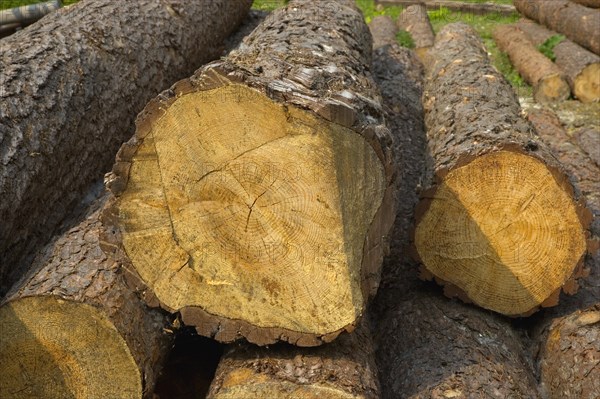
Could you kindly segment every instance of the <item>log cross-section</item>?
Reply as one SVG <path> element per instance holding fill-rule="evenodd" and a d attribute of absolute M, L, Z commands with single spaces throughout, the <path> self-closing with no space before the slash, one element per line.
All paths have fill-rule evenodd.
<path fill-rule="evenodd" d="M 586 248 L 586 227 L 589 222 L 573 193 L 573 187 L 561 166 L 545 145 L 536 138 L 530 125 L 522 116 L 517 97 L 507 81 L 491 65 L 481 41 L 473 29 L 464 24 L 449 24 L 438 33 L 434 47 L 430 53 L 433 58 L 428 74 L 424 97 L 429 152 L 434 164 L 436 178 L 432 184 L 427 183 L 417 214 L 415 245 L 424 267 L 424 277 L 446 282 L 446 292 L 474 302 L 483 307 L 507 315 L 524 315 L 538 308 L 555 304 L 562 286 L 574 277 Z"/>
<path fill-rule="evenodd" d="M 209 64 L 150 103 L 138 119 L 136 136 L 121 148 L 109 187 L 117 198 L 104 216 L 117 227 L 113 240 L 124 248 L 130 266 L 164 309 L 181 313 L 184 324 L 196 326 L 199 333 L 227 343 L 243 337 L 260 345 L 282 340 L 309 347 L 335 338 L 342 330 L 351 330 L 364 311 L 367 299 L 376 289 L 388 231 L 394 218 L 392 181 L 393 173 L 389 134 L 384 125 L 378 90 L 370 75 L 371 37 L 357 6 L 351 0 L 326 2 L 296 1 L 270 15 L 241 45 L 224 60 Z"/>

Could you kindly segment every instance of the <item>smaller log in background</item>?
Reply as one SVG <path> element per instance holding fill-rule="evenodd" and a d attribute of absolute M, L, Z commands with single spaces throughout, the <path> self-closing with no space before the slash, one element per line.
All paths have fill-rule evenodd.
<path fill-rule="evenodd" d="M 552 30 L 563 34 L 572 40 L 598 55 L 600 55 L 600 32 L 597 27 L 600 26 L 600 10 L 589 8 L 568 0 L 514 0 L 514 5 L 521 14 L 542 24 Z"/>
<path fill-rule="evenodd" d="M 493 32 L 493 37 L 499 48 L 509 56 L 511 62 L 528 84 L 529 83 L 533 88 L 533 95 L 535 100 L 540 103 L 558 102 L 566 100 L 570 97 L 570 88 L 567 82 L 563 71 L 533 45 L 519 28 L 513 25 L 498 25 Z"/>
<path fill-rule="evenodd" d="M 504 4 L 463 2 L 444 0 L 374 0 L 379 4 L 395 6 L 408 6 L 418 4 L 424 4 L 429 10 L 437 10 L 443 7 L 456 12 L 460 12 L 476 14 L 481 14 L 496 13 L 509 16 L 514 14 L 516 11 L 512 5 Z"/>
<path fill-rule="evenodd" d="M 573 93 L 581 102 L 592 102 L 600 100 L 600 57 L 597 55 L 587 50 L 565 37 L 565 38 L 553 47 L 552 51 L 555 57 L 555 63 L 565 74 L 571 87 Z M 529 40 L 536 46 L 540 46 L 557 34 L 530 20 L 526 19 L 522 19 L 515 24 L 520 30 L 524 32 Z"/>
<path fill-rule="evenodd" d="M 517 334 L 508 322 L 488 312 L 443 297 L 436 287 L 418 280 L 418 264 L 410 256 L 410 229 L 414 224 L 414 208 L 419 198 L 419 191 L 432 172 L 433 162 L 427 155 L 426 138 L 421 101 L 423 86 L 423 68 L 414 52 L 395 44 L 374 49 L 373 75 L 381 89 L 390 129 L 393 135 L 399 173 L 397 202 L 398 214 L 391 237 L 391 254 L 385 258 L 380 289 L 371 309 L 371 321 L 381 385 L 381 397 L 385 399 L 410 398 L 474 398 L 486 394 L 492 397 L 539 398 L 532 368 Z M 373 36 L 381 31 L 372 28 Z"/>
<path fill-rule="evenodd" d="M 426 63 L 427 57 L 426 55 L 428 50 L 434 45 L 435 35 L 427 13 L 427 10 L 424 4 L 416 4 L 408 7 L 400 14 L 397 21 L 399 28 L 408 32 L 411 36 L 414 42 L 416 52 L 422 62 Z"/>

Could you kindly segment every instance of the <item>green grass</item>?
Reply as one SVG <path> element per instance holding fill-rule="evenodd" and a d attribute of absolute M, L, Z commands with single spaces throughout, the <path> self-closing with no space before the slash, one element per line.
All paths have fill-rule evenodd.
<path fill-rule="evenodd" d="M 0 0 L 0 10 L 13 8 L 18 7 L 25 5 L 40 3 L 44 2 L 49 0 Z M 63 6 L 68 5 L 75 3 L 80 0 L 62 0 Z"/>
<path fill-rule="evenodd" d="M 547 57 L 554 62 L 556 58 L 554 51 L 554 47 L 564 40 L 566 36 L 560 35 L 554 35 L 549 37 L 545 42 L 538 46 L 538 50 Z"/>

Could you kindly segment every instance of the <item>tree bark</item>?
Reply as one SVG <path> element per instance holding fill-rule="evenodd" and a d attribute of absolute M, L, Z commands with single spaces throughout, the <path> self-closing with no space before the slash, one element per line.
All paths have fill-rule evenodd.
<path fill-rule="evenodd" d="M 332 2 L 295 1 L 271 14 L 229 57 L 204 67 L 151 102 L 138 119 L 136 136 L 120 150 L 109 185 L 116 198 L 105 219 L 115 226 L 114 243 L 123 246 L 123 255 L 157 299 L 151 302 L 173 312 L 180 311 L 184 324 L 196 327 L 199 333 L 227 343 L 243 337 L 260 346 L 282 340 L 302 346 L 314 346 L 334 339 L 342 330 L 351 330 L 362 314 L 368 297 L 376 292 L 386 236 L 393 220 L 393 179 L 388 129 L 384 126 L 378 91 L 370 75 L 371 37 L 353 0 Z"/>
<path fill-rule="evenodd" d="M 496 13 L 509 16 L 514 14 L 517 10 L 511 5 L 505 4 L 483 3 L 459 2 L 451 0 L 376 0 L 376 3 L 385 5 L 404 6 L 419 4 L 424 4 L 428 9 L 433 10 L 439 9 L 443 7 L 455 12 L 460 12 L 476 14 L 481 14 Z"/>
<path fill-rule="evenodd" d="M 224 399 L 301 398 L 348 399 L 352 398 L 369 399 L 379 398 L 379 386 L 370 334 L 365 319 L 352 334 L 345 334 L 332 343 L 316 348 L 308 348 L 302 349 L 283 344 L 276 345 L 269 348 L 261 348 L 246 344 L 234 344 L 227 349 L 219 365 L 208 396 L 211 399 Z"/>
<path fill-rule="evenodd" d="M 564 34 L 570 39 L 598 55 L 600 55 L 600 32 L 597 30 L 600 25 L 600 10 L 588 8 L 568 0 L 554 0 L 550 1 L 542 0 L 515 0 L 514 4 L 518 11 L 525 16 L 536 21 L 554 31 Z"/>
<path fill-rule="evenodd" d="M 523 348 L 509 323 L 487 312 L 438 296 L 429 285 L 417 280 L 417 264 L 408 256 L 410 245 L 410 229 L 414 224 L 414 208 L 419 199 L 418 192 L 432 170 L 432 161 L 426 155 L 426 140 L 421 101 L 423 78 L 422 67 L 413 52 L 396 45 L 374 50 L 373 74 L 381 89 L 385 107 L 388 112 L 388 125 L 393 135 L 399 175 L 397 201 L 398 214 L 392 234 L 391 253 L 385 260 L 382 275 L 382 283 L 371 310 L 372 329 L 381 384 L 381 397 L 385 399 L 408 398 L 468 398 L 484 396 L 509 398 L 514 397 L 539 398 L 530 364 L 525 357 Z"/>
<path fill-rule="evenodd" d="M 570 89 L 562 70 L 543 54 L 528 40 L 526 36 L 518 27 L 509 25 L 498 25 L 493 32 L 494 39 L 498 46 L 503 52 L 507 53 L 512 63 L 521 75 L 533 88 L 534 99 L 540 103 L 546 103 L 563 101 L 570 97 Z"/>
<path fill-rule="evenodd" d="M 574 94 L 581 102 L 592 102 L 600 100 L 600 57 L 592 53 L 571 41 L 565 38 L 553 48 L 556 65 L 563 70 Z M 552 32 L 530 20 L 524 19 L 515 24 L 516 26 L 527 35 L 528 39 L 536 46 L 540 46 L 556 33 Z"/>
<path fill-rule="evenodd" d="M 23 398 L 27 397 L 60 398 L 90 397 L 99 398 L 151 398 L 154 385 L 171 341 L 165 331 L 170 324 L 165 312 L 158 310 L 149 310 L 126 283 L 119 264 L 107 258 L 100 248 L 99 233 L 102 227 L 98 217 L 106 195 L 93 203 L 82 221 L 43 249 L 36 258 L 30 272 L 10 292 L 0 308 L 0 349 L 1 369 L 0 388 L 3 398 Z"/>
<path fill-rule="evenodd" d="M 573 193 L 572 185 L 557 161 L 545 145 L 537 140 L 529 123 L 522 117 L 518 100 L 510 85 L 490 63 L 482 43 L 473 29 L 464 24 L 449 24 L 438 33 L 434 47 L 430 52 L 432 60 L 424 95 L 429 154 L 433 160 L 435 179 L 425 183 L 426 190 L 417 210 L 415 245 L 422 264 L 423 277 L 446 284 L 446 294 L 470 301 L 482 307 L 507 315 L 527 315 L 542 306 L 555 305 L 562 286 L 579 276 L 579 265 L 586 248 L 586 218 Z"/>
<path fill-rule="evenodd" d="M 414 41 L 417 54 L 421 57 L 422 49 L 428 49 L 434 45 L 435 35 L 427 13 L 425 4 L 409 5 L 400 15 L 397 21 L 399 28 L 409 32 Z"/>
<path fill-rule="evenodd" d="M 398 28 L 390 16 L 383 15 L 381 16 L 377 16 L 373 18 L 370 24 L 370 28 L 373 39 L 373 49 L 386 45 L 398 43 L 397 42 L 396 36 L 398 32 Z"/>
<path fill-rule="evenodd" d="M 596 8 L 600 8 L 600 0 L 570 0 L 576 3 L 580 4 L 587 7 Z"/>
<path fill-rule="evenodd" d="M 559 120 L 554 113 L 548 110 L 531 110 L 528 115 L 540 137 L 547 143 L 576 181 L 577 186 L 581 192 L 588 208 L 593 213 L 592 234 L 590 248 L 585 264 L 589 277 L 582 281 L 577 295 L 562 301 L 561 305 L 545 312 L 531 333 L 532 337 L 538 344 L 536 359 L 542 388 L 549 398 L 576 398 L 589 399 L 596 398 L 600 392 L 600 220 L 600 168 L 583 149 L 578 143 L 576 137 L 571 138 L 563 128 Z"/>
<path fill-rule="evenodd" d="M 0 221 L 0 295 L 4 294 L 25 270 L 35 252 L 48 241 L 52 232 L 74 202 L 81 197 L 86 187 L 108 170 L 118 148 L 133 132 L 134 118 L 147 101 L 176 80 L 189 75 L 201 64 L 220 56 L 220 44 L 242 19 L 250 6 L 250 0 L 217 0 L 189 3 L 179 0 L 144 0 L 136 2 L 109 2 L 98 0 L 89 0 L 56 11 L 44 18 L 43 23 L 33 25 L 0 42 L 0 164 Z"/>

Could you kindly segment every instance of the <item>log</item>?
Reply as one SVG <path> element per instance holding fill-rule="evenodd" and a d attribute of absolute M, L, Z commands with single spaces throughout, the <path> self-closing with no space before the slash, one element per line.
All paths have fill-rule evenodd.
<path fill-rule="evenodd" d="M 197 327 L 198 333 L 226 343 L 242 338 L 263 346 L 280 340 L 309 347 L 333 340 L 344 330 L 351 330 L 363 313 L 367 299 L 376 291 L 387 234 L 394 216 L 389 130 L 384 126 L 378 91 L 370 75 L 371 39 L 363 17 L 352 0 L 322 3 L 298 0 L 272 13 L 229 57 L 206 66 L 154 99 L 139 117 L 135 137 L 121 148 L 108 184 L 116 199 L 105 214 L 115 247 L 123 246 L 126 261 L 156 298 L 149 303 L 174 312 L 180 311 L 184 324 Z"/>
<path fill-rule="evenodd" d="M 506 4 L 484 3 L 462 2 L 450 0 L 376 0 L 377 4 L 396 6 L 408 6 L 418 4 L 423 4 L 430 10 L 435 10 L 443 7 L 455 12 L 460 12 L 474 14 L 484 14 L 495 13 L 501 15 L 510 16 L 515 14 L 516 10 L 514 6 Z"/>
<path fill-rule="evenodd" d="M 569 40 L 565 38 L 552 49 L 555 56 L 555 62 L 564 72 L 574 95 L 582 102 L 592 102 L 600 100 L 600 57 Z M 557 34 L 530 20 L 523 19 L 516 23 L 517 27 L 526 34 L 528 39 L 536 46 L 540 46 L 550 38 Z"/>
<path fill-rule="evenodd" d="M 427 13 L 426 6 L 423 4 L 415 4 L 407 7 L 400 15 L 397 21 L 399 28 L 409 32 L 415 44 L 415 51 L 423 63 L 428 63 L 427 52 L 434 45 L 435 35 Z"/>
<path fill-rule="evenodd" d="M 100 248 L 99 233 L 102 229 L 99 219 L 100 208 L 106 199 L 106 194 L 92 204 L 81 222 L 44 248 L 35 259 L 30 273 L 10 291 L 0 307 L 0 388 L 3 398 L 60 398 L 83 397 L 106 398 L 152 398 L 152 391 L 164 357 L 170 346 L 171 338 L 162 330 L 169 327 L 169 321 L 164 312 L 157 310 L 149 310 L 127 285 L 119 265 L 106 257 Z"/>
<path fill-rule="evenodd" d="M 600 10 L 588 8 L 568 0 L 554 0 L 550 1 L 542 0 L 514 0 L 514 5 L 520 13 L 529 18 L 536 21 L 552 30 L 563 34 L 573 41 L 600 56 L 600 32 L 597 30 L 600 25 Z"/>
<path fill-rule="evenodd" d="M 559 102 L 570 98 L 570 88 L 562 70 L 536 48 L 528 39 L 525 34 L 518 27 L 511 25 L 498 25 L 493 32 L 493 37 L 501 51 L 507 53 L 512 63 L 526 82 L 532 86 L 534 99 L 539 103 L 544 103 Z"/>
<path fill-rule="evenodd" d="M 474 30 L 466 24 L 448 24 L 437 34 L 435 44 L 429 54 L 433 57 L 424 94 L 429 155 L 433 162 L 435 178 L 424 183 L 425 190 L 419 205 L 414 239 L 417 255 L 422 264 L 422 278 L 433 279 L 445 285 L 445 293 L 505 315 L 527 315 L 542 306 L 555 306 L 562 287 L 579 276 L 579 266 L 586 249 L 586 229 L 589 221 L 573 192 L 573 187 L 561 166 L 545 145 L 537 140 L 529 123 L 522 117 L 518 99 L 508 82 L 490 63 L 485 48 Z"/>
<path fill-rule="evenodd" d="M 32 4 L 0 11 L 0 27 L 7 25 L 18 24 L 24 26 L 33 23 L 51 12 L 55 11 L 61 7 L 62 5 L 60 0 L 54 0 L 42 3 Z"/>
<path fill-rule="evenodd" d="M 443 298 L 427 285 L 417 279 L 417 263 L 408 255 L 410 228 L 414 223 L 414 208 L 418 201 L 418 189 L 432 169 L 426 154 L 426 141 L 421 100 L 422 90 L 422 68 L 415 54 L 407 49 L 395 45 L 374 50 L 373 74 L 381 89 L 385 107 L 389 111 L 388 124 L 393 135 L 399 175 L 397 201 L 398 215 L 393 228 L 390 255 L 385 258 L 381 286 L 371 308 L 372 329 L 381 384 L 381 397 L 385 399 L 408 398 L 434 398 L 517 397 L 539 398 L 531 367 L 524 355 L 524 351 L 510 324 L 489 312 Z"/>
<path fill-rule="evenodd" d="M 108 2 L 100 0 L 88 0 L 46 15 L 42 24 L 35 24 L 0 42 L 0 164 L 0 221 L 0 296 L 24 273 L 36 251 L 48 241 L 52 232 L 70 208 L 84 194 L 86 187 L 108 170 L 120 145 L 132 135 L 135 116 L 151 98 L 178 79 L 189 75 L 201 64 L 220 57 L 220 44 L 242 19 L 250 6 L 251 0 L 218 0 L 189 3 L 178 0 L 142 0 L 138 2 Z"/>
<path fill-rule="evenodd" d="M 587 7 L 594 8 L 600 8 L 600 0 L 570 0 L 576 3 L 580 4 Z"/>
<path fill-rule="evenodd" d="M 373 38 L 373 48 L 378 48 L 385 45 L 393 44 L 397 43 L 396 36 L 398 32 L 398 28 L 393 20 L 390 16 L 385 15 L 381 15 L 373 18 L 370 24 L 371 33 Z"/>
<path fill-rule="evenodd" d="M 313 398 L 336 399 L 379 399 L 379 385 L 369 329 L 366 322 L 362 322 L 352 334 L 345 334 L 332 343 L 314 348 L 299 348 L 283 344 L 276 345 L 267 349 L 245 344 L 232 344 L 223 355 L 207 397 L 211 399 L 234 399 L 291 398 L 308 399 Z"/>

